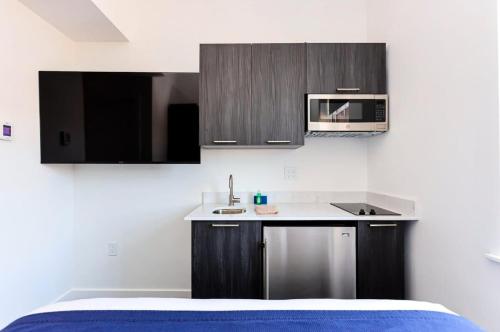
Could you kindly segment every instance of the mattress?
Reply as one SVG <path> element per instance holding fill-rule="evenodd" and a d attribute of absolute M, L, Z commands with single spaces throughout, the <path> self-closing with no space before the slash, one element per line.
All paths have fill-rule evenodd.
<path fill-rule="evenodd" d="M 4 332 L 117 331 L 131 332 L 142 331 L 312 331 L 457 331 L 481 331 L 473 323 L 438 304 L 414 301 L 380 300 L 345 300 L 323 299 L 295 300 L 241 300 L 207 299 L 129 298 L 125 299 L 101 298 L 61 302 L 43 307 L 16 321 L 6 328 Z"/>

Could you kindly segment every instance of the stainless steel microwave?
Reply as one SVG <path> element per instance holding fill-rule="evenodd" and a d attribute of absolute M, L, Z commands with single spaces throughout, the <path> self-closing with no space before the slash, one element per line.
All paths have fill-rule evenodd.
<path fill-rule="evenodd" d="M 383 94 L 307 94 L 307 136 L 351 136 L 372 135 L 382 133 L 387 131 L 389 127 L 388 96 Z"/>

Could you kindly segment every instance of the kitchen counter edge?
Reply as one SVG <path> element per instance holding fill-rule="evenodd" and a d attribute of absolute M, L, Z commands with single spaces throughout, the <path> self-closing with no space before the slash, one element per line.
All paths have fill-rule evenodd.
<path fill-rule="evenodd" d="M 387 216 L 370 216 L 372 215 L 361 216 L 353 215 L 327 203 L 284 203 L 282 204 L 275 204 L 279 210 L 278 214 L 272 215 L 257 215 L 255 212 L 255 206 L 250 204 L 240 204 L 234 207 L 244 208 L 248 211 L 244 214 L 226 215 L 218 215 L 213 213 L 213 210 L 220 208 L 229 208 L 220 204 L 210 204 L 200 205 L 184 218 L 185 221 L 358 221 L 362 220 L 373 221 L 418 221 L 420 217 L 411 215 Z"/>

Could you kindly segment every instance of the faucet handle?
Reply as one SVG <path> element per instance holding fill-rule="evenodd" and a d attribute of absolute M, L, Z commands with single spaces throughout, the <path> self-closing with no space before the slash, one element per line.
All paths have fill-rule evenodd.
<path fill-rule="evenodd" d="M 233 197 L 232 199 L 234 203 L 240 203 L 241 202 L 241 198 L 239 197 Z"/>

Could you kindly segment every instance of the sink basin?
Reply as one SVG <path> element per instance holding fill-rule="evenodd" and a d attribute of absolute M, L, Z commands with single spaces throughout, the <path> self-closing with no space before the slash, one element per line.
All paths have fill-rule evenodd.
<path fill-rule="evenodd" d="M 246 212 L 246 209 L 244 208 L 218 208 L 220 209 L 216 209 L 212 212 L 215 214 L 242 214 Z"/>

